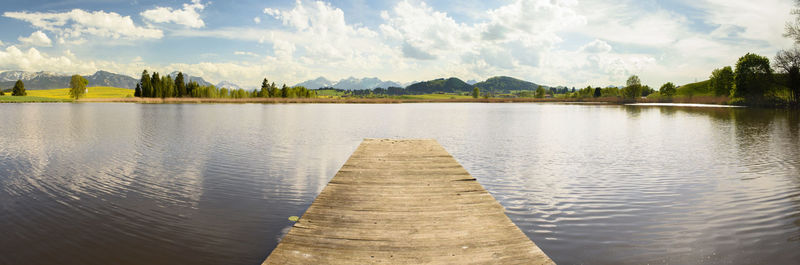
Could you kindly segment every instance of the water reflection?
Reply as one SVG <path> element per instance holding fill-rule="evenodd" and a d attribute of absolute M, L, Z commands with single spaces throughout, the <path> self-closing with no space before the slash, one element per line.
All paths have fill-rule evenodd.
<path fill-rule="evenodd" d="M 242 105 L 29 104 L 0 104 L 0 230 L 9 232 L 0 237 L 0 264 L 60 263 L 65 264 L 260 264 L 290 224 L 286 217 L 301 214 L 364 137 L 435 138 L 506 207 L 509 217 L 558 263 L 622 264 L 665 263 L 691 264 L 756 263 L 791 263 L 800 259 L 796 250 L 800 245 L 800 116 L 794 111 L 726 108 L 537 104 Z"/>

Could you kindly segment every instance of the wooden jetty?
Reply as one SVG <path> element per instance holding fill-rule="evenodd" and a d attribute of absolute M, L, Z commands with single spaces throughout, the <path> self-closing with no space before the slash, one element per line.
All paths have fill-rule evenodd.
<path fill-rule="evenodd" d="M 503 207 L 435 140 L 411 140 L 365 139 L 340 170 L 318 196 L 309 208 L 284 237 L 263 264 L 365 264 L 372 263 L 395 264 L 554 264 L 552 260 L 539 248 L 505 215 Z"/>

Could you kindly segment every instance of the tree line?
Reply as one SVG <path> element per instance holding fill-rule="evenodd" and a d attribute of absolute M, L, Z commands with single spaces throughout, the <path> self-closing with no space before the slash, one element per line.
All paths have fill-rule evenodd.
<path fill-rule="evenodd" d="M 289 87 L 283 84 L 279 89 L 274 82 L 270 83 L 264 77 L 260 89 L 248 90 L 236 88 L 217 87 L 213 85 L 201 85 L 195 81 L 186 81 L 186 76 L 180 71 L 173 80 L 171 75 L 161 76 L 156 72 L 149 74 L 147 70 L 144 70 L 140 80 L 137 84 L 134 93 L 134 97 L 157 98 L 173 98 L 177 97 L 202 98 L 309 98 L 316 97 L 316 92 L 301 86 Z"/>

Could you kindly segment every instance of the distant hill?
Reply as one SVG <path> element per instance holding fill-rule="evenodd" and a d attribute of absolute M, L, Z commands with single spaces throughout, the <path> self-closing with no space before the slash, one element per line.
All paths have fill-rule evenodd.
<path fill-rule="evenodd" d="M 394 87 L 398 87 L 401 85 L 399 83 L 391 81 L 383 81 L 375 77 L 371 78 L 363 78 L 359 79 L 352 77 L 349 78 L 340 80 L 340 81 L 333 85 L 334 88 L 350 90 L 375 89 L 379 87 L 383 88 Z"/>
<path fill-rule="evenodd" d="M 471 92 L 474 87 L 455 77 L 452 77 L 447 79 L 441 78 L 428 81 L 420 82 L 410 85 L 406 87 L 406 91 L 410 94 L 428 94 L 440 92 L 447 93 Z"/>
<path fill-rule="evenodd" d="M 368 78 L 359 78 L 351 77 L 334 82 L 323 77 L 319 77 L 312 80 L 308 80 L 297 84 L 294 86 L 302 86 L 311 89 L 316 89 L 326 87 L 331 87 L 339 89 L 352 90 L 374 89 L 379 87 L 383 88 L 394 87 L 401 87 L 401 84 L 391 81 L 384 81 L 376 77 Z"/>
<path fill-rule="evenodd" d="M 482 82 L 475 83 L 474 86 L 479 88 L 482 91 L 492 91 L 496 93 L 506 93 L 512 90 L 534 90 L 538 88 L 538 84 L 514 78 L 505 76 L 499 76 L 495 77 L 492 77 Z M 549 88 L 546 86 L 542 86 L 546 89 Z"/>
<path fill-rule="evenodd" d="M 333 81 L 329 80 L 324 77 L 318 77 L 318 78 L 310 80 L 305 81 L 297 84 L 294 86 L 301 86 L 305 87 L 309 89 L 316 89 L 326 87 L 333 87 L 334 83 Z"/>
<path fill-rule="evenodd" d="M 51 89 L 57 89 L 69 87 L 69 82 L 72 75 L 66 74 L 58 74 L 50 72 L 36 72 L 14 71 L 8 71 L 0 73 L 0 86 L 4 89 L 11 88 L 17 80 L 22 80 L 26 89 L 32 90 Z M 92 75 L 84 76 L 89 82 L 89 87 L 113 87 L 131 89 L 135 88 L 137 80 L 129 76 L 112 73 L 104 71 L 98 71 Z"/>
<path fill-rule="evenodd" d="M 713 95 L 713 91 L 709 88 L 710 80 L 706 80 L 704 81 L 697 82 L 679 86 L 677 89 L 676 94 L 680 96 L 698 96 Z M 653 88 L 656 89 L 658 88 Z"/>
<path fill-rule="evenodd" d="M 229 81 L 222 81 L 215 85 L 216 87 L 220 88 L 225 87 L 223 88 L 234 89 L 243 89 L 243 88 L 236 84 Z"/>
<path fill-rule="evenodd" d="M 138 80 L 133 78 L 129 76 L 112 73 L 105 71 L 97 71 L 96 73 L 90 76 L 84 76 L 89 82 L 89 87 L 112 87 L 132 89 L 136 87 Z M 67 88 L 69 84 L 69 79 L 67 80 Z"/>
<path fill-rule="evenodd" d="M 199 85 L 204 86 L 209 86 L 213 85 L 212 83 L 208 82 L 201 77 L 193 76 L 192 76 L 185 72 L 183 72 L 185 82 L 189 83 L 189 82 L 193 81 L 198 83 Z M 178 76 L 179 71 L 173 71 L 173 72 L 169 74 L 173 80 Z"/>

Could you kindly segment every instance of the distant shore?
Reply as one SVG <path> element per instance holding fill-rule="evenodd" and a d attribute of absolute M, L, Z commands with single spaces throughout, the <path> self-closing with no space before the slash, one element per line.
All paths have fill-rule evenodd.
<path fill-rule="evenodd" d="M 96 98 L 80 99 L 76 102 L 109 102 L 159 104 L 182 103 L 255 103 L 271 104 L 304 103 L 363 104 L 387 104 L 410 103 L 528 103 L 545 102 L 568 103 L 595 103 L 614 104 L 633 103 L 631 102 L 625 102 L 616 97 L 609 97 L 605 98 L 467 98 L 445 99 L 412 99 L 390 98 L 243 98 L 239 99 L 223 98 L 104 98 Z M 687 103 L 710 104 L 725 104 L 729 100 L 725 97 L 696 97 L 692 98 L 676 98 L 671 101 L 661 101 L 646 99 L 639 100 L 638 103 Z"/>

